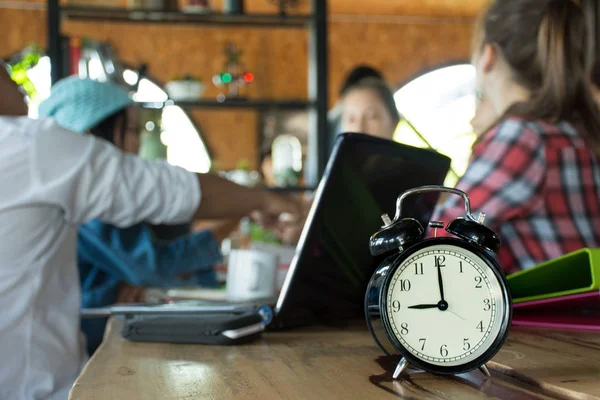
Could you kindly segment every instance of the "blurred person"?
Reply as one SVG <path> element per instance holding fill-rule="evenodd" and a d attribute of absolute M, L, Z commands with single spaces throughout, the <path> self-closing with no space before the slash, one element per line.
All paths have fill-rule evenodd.
<path fill-rule="evenodd" d="M 0 177 L 0 271 L 0 301 L 7 306 L 0 316 L 0 353 L 7 362 L 0 369 L 0 399 L 66 399 L 73 383 L 87 359 L 79 324 L 81 297 L 78 279 L 76 252 L 78 225 L 98 218 L 119 227 L 131 226 L 143 221 L 155 224 L 188 222 L 193 218 L 240 218 L 257 209 L 271 216 L 298 211 L 296 202 L 269 192 L 239 186 L 212 174 L 195 174 L 163 162 L 143 160 L 124 153 L 110 143 L 90 135 L 83 136 L 61 128 L 51 119 L 29 120 L 23 96 L 4 68 L 0 68 L 0 165 L 3 173 Z"/>
<path fill-rule="evenodd" d="M 593 36 L 579 5 L 570 0 L 496 0 L 484 12 L 475 32 L 475 43 L 472 61 L 476 68 L 477 86 L 484 101 L 474 125 L 486 130 L 475 145 L 467 170 L 456 186 L 469 196 L 474 216 L 483 211 L 486 215 L 485 223 L 501 237 L 502 245 L 497 258 L 506 273 L 526 269 L 584 247 L 595 248 L 600 244 L 600 167 L 597 156 L 600 145 L 600 115 L 592 89 L 591 78 L 596 56 L 590 52 L 589 42 Z M 436 210 L 432 219 L 448 222 L 464 214 L 464 207 L 457 196 L 452 196 Z M 484 127 L 497 116 L 488 129 Z"/>
<path fill-rule="evenodd" d="M 381 73 L 371 66 L 365 65 L 359 65 L 349 72 L 340 86 L 339 93 L 340 98 L 338 103 L 330 113 L 328 117 L 330 121 L 330 127 L 329 154 L 333 149 L 336 136 L 340 133 L 347 132 L 360 133 L 386 139 L 393 140 L 394 133 L 400 120 L 400 115 L 396 107 L 393 92 L 384 79 Z M 299 239 L 313 199 L 305 196 L 303 202 L 304 216 L 299 220 L 290 220 L 281 222 L 277 228 L 278 235 L 285 244 L 296 244 Z"/>
<path fill-rule="evenodd" d="M 213 266 L 222 261 L 218 242 L 224 238 L 216 238 L 210 230 L 204 230 L 169 240 L 161 240 L 151 226 L 144 222 L 125 228 L 120 228 L 97 219 L 80 226 L 78 234 L 77 256 L 83 308 L 105 307 L 117 303 L 144 301 L 144 287 L 170 287 L 186 285 L 217 286 Z M 113 84 L 70 77 L 60 81 L 53 87 L 50 95 L 39 107 L 39 118 L 52 117 L 60 127 L 82 134 L 90 134 L 111 143 L 125 153 L 138 154 L 140 143 L 138 112 L 126 91 Z M 102 341 L 107 318 L 82 319 L 82 329 L 87 339 L 87 349 L 90 356 Z M 188 275 L 186 280 L 181 278 L 182 274 Z"/>
<path fill-rule="evenodd" d="M 356 82 L 346 88 L 342 95 L 341 102 L 342 106 L 341 117 L 341 128 L 343 132 L 353 132 L 366 134 L 386 139 L 392 140 L 397 126 L 400 120 L 400 116 L 395 104 L 393 93 L 387 85 L 382 79 L 371 77 L 367 77 Z"/>

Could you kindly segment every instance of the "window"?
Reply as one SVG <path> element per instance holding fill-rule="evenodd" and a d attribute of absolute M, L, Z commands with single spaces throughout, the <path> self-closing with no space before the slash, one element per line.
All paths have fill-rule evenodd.
<path fill-rule="evenodd" d="M 394 137 L 397 142 L 418 147 L 428 147 L 448 156 L 452 159 L 451 170 L 447 176 L 444 185 L 454 187 L 458 179 L 465 172 L 475 136 L 469 123 L 475 112 L 475 68 L 468 64 L 459 64 L 440 68 L 424 74 L 402 86 L 395 94 L 395 100 L 399 111 L 405 118 L 399 124 Z"/>
<path fill-rule="evenodd" d="M 162 113 L 162 131 L 160 137 L 161 141 L 167 148 L 167 159 L 170 164 L 182 167 L 193 172 L 204 173 L 210 171 L 211 161 L 207 149 L 194 124 L 184 111 L 168 98 L 167 93 L 156 84 L 146 78 L 142 78 L 139 83 L 137 92 L 132 96 L 136 102 L 153 103 L 165 103 Z M 135 84 L 138 78 L 136 72 L 126 69 L 123 74 L 126 82 Z"/>

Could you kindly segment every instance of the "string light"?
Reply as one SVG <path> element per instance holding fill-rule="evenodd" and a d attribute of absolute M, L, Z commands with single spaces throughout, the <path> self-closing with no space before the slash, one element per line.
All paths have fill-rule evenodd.
<path fill-rule="evenodd" d="M 228 84 L 228 83 L 232 82 L 232 75 L 228 73 L 224 73 L 222 74 L 221 75 L 221 80 L 224 84 Z"/>

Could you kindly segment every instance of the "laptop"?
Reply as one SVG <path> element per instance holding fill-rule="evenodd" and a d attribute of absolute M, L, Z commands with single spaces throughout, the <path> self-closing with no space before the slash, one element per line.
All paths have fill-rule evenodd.
<path fill-rule="evenodd" d="M 241 313 L 267 306 L 272 310 L 266 330 L 283 329 L 315 324 L 329 325 L 363 317 L 365 291 L 370 277 L 382 259 L 371 256 L 368 245 L 370 236 L 381 228 L 381 215 L 385 213 L 394 214 L 397 197 L 405 190 L 419 186 L 442 184 L 450 167 L 450 158 L 430 150 L 412 147 L 362 134 L 345 133 L 338 136 L 323 177 L 315 193 L 313 203 L 280 294 L 277 298 L 240 303 L 216 301 L 188 301 L 160 306 L 113 306 L 110 313 L 115 314 L 198 313 Z M 404 215 L 414 218 L 427 225 L 438 199 L 437 193 L 427 193 L 409 198 L 403 204 Z"/>
<path fill-rule="evenodd" d="M 442 185 L 449 170 L 451 159 L 429 149 L 417 148 L 362 134 L 345 133 L 338 136 L 323 177 L 318 188 L 297 248 L 297 254 L 292 262 L 274 309 L 274 318 L 268 329 L 289 328 L 312 324 L 328 325 L 342 323 L 351 319 L 364 318 L 364 297 L 367 285 L 374 271 L 385 256 L 374 258 L 369 252 L 369 237 L 382 227 L 381 215 L 385 213 L 395 214 L 397 197 L 404 191 L 421 185 Z M 419 220 L 426 227 L 439 197 L 436 193 L 427 193 L 407 199 L 403 206 L 403 214 Z"/>

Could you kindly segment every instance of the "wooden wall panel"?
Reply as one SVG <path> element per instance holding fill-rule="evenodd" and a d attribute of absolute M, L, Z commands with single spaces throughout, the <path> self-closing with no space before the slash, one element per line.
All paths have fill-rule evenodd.
<path fill-rule="evenodd" d="M 243 160 L 249 162 L 251 167 L 258 167 L 259 154 L 257 129 L 258 125 L 258 115 L 255 111 L 241 110 L 192 110 L 191 116 L 204 132 L 207 144 L 214 153 L 213 168 L 226 170 L 236 168 L 239 162 Z"/>
<path fill-rule="evenodd" d="M 376 66 L 384 75 L 391 86 L 395 87 L 424 69 L 457 60 L 469 59 L 471 33 L 473 28 L 471 23 L 415 24 L 388 24 L 374 23 L 358 25 L 350 23 L 332 23 L 330 31 L 330 47 L 329 90 L 331 101 L 336 98 L 338 88 L 348 71 L 361 62 Z"/>
<path fill-rule="evenodd" d="M 331 14 L 377 15 L 416 16 L 445 17 L 472 17 L 476 15 L 482 7 L 489 0 L 370 0 L 366 1 L 352 0 L 328 0 L 328 4 Z"/>
<path fill-rule="evenodd" d="M 46 25 L 46 12 L 43 10 L 24 10 L 4 8 L 0 8 L 0 27 L 1 31 L 0 46 L 0 57 L 5 57 L 15 53 L 23 49 L 28 43 L 37 43 L 43 46 L 46 45 L 47 30 Z"/>
<path fill-rule="evenodd" d="M 135 66 L 145 62 L 149 67 L 149 73 L 164 83 L 176 75 L 188 72 L 201 76 L 207 83 L 206 97 L 216 96 L 219 91 L 210 82 L 211 76 L 221 68 L 224 60 L 223 47 L 227 41 L 233 41 L 244 50 L 243 60 L 248 68 L 256 74 L 256 81 L 246 89 L 247 96 L 266 98 L 305 98 L 307 94 L 307 35 L 305 31 L 293 29 L 260 29 L 109 23 L 92 23 L 68 21 L 64 25 L 63 33 L 71 35 L 82 35 L 99 40 L 109 40 L 124 61 Z M 330 0 L 330 9 L 342 13 L 383 14 L 401 12 L 433 16 L 450 14 L 452 18 L 445 18 L 439 21 L 399 20 L 380 21 L 376 18 L 359 23 L 336 19 L 334 14 L 329 26 L 329 83 L 330 105 L 335 102 L 339 85 L 348 71 L 358 63 L 368 63 L 380 69 L 392 85 L 396 86 L 423 69 L 456 60 L 468 58 L 473 20 L 453 17 L 471 16 L 483 1 L 465 3 L 457 0 L 428 0 L 416 2 L 412 0 L 372 0 L 366 3 L 347 0 Z M 240 159 L 248 159 L 252 165 L 257 162 L 257 137 L 258 115 L 251 111 L 236 110 L 226 111 L 203 110 L 192 112 L 194 119 L 204 132 L 209 146 L 213 149 L 216 163 L 221 168 L 233 168 Z M 46 16 L 44 11 L 13 10 L 0 8 L 0 23 L 7 34 L 6 39 L 0 40 L 0 57 L 18 50 L 31 41 L 46 44 Z M 274 8 L 265 0 L 248 1 L 248 11 L 267 12 Z"/>

